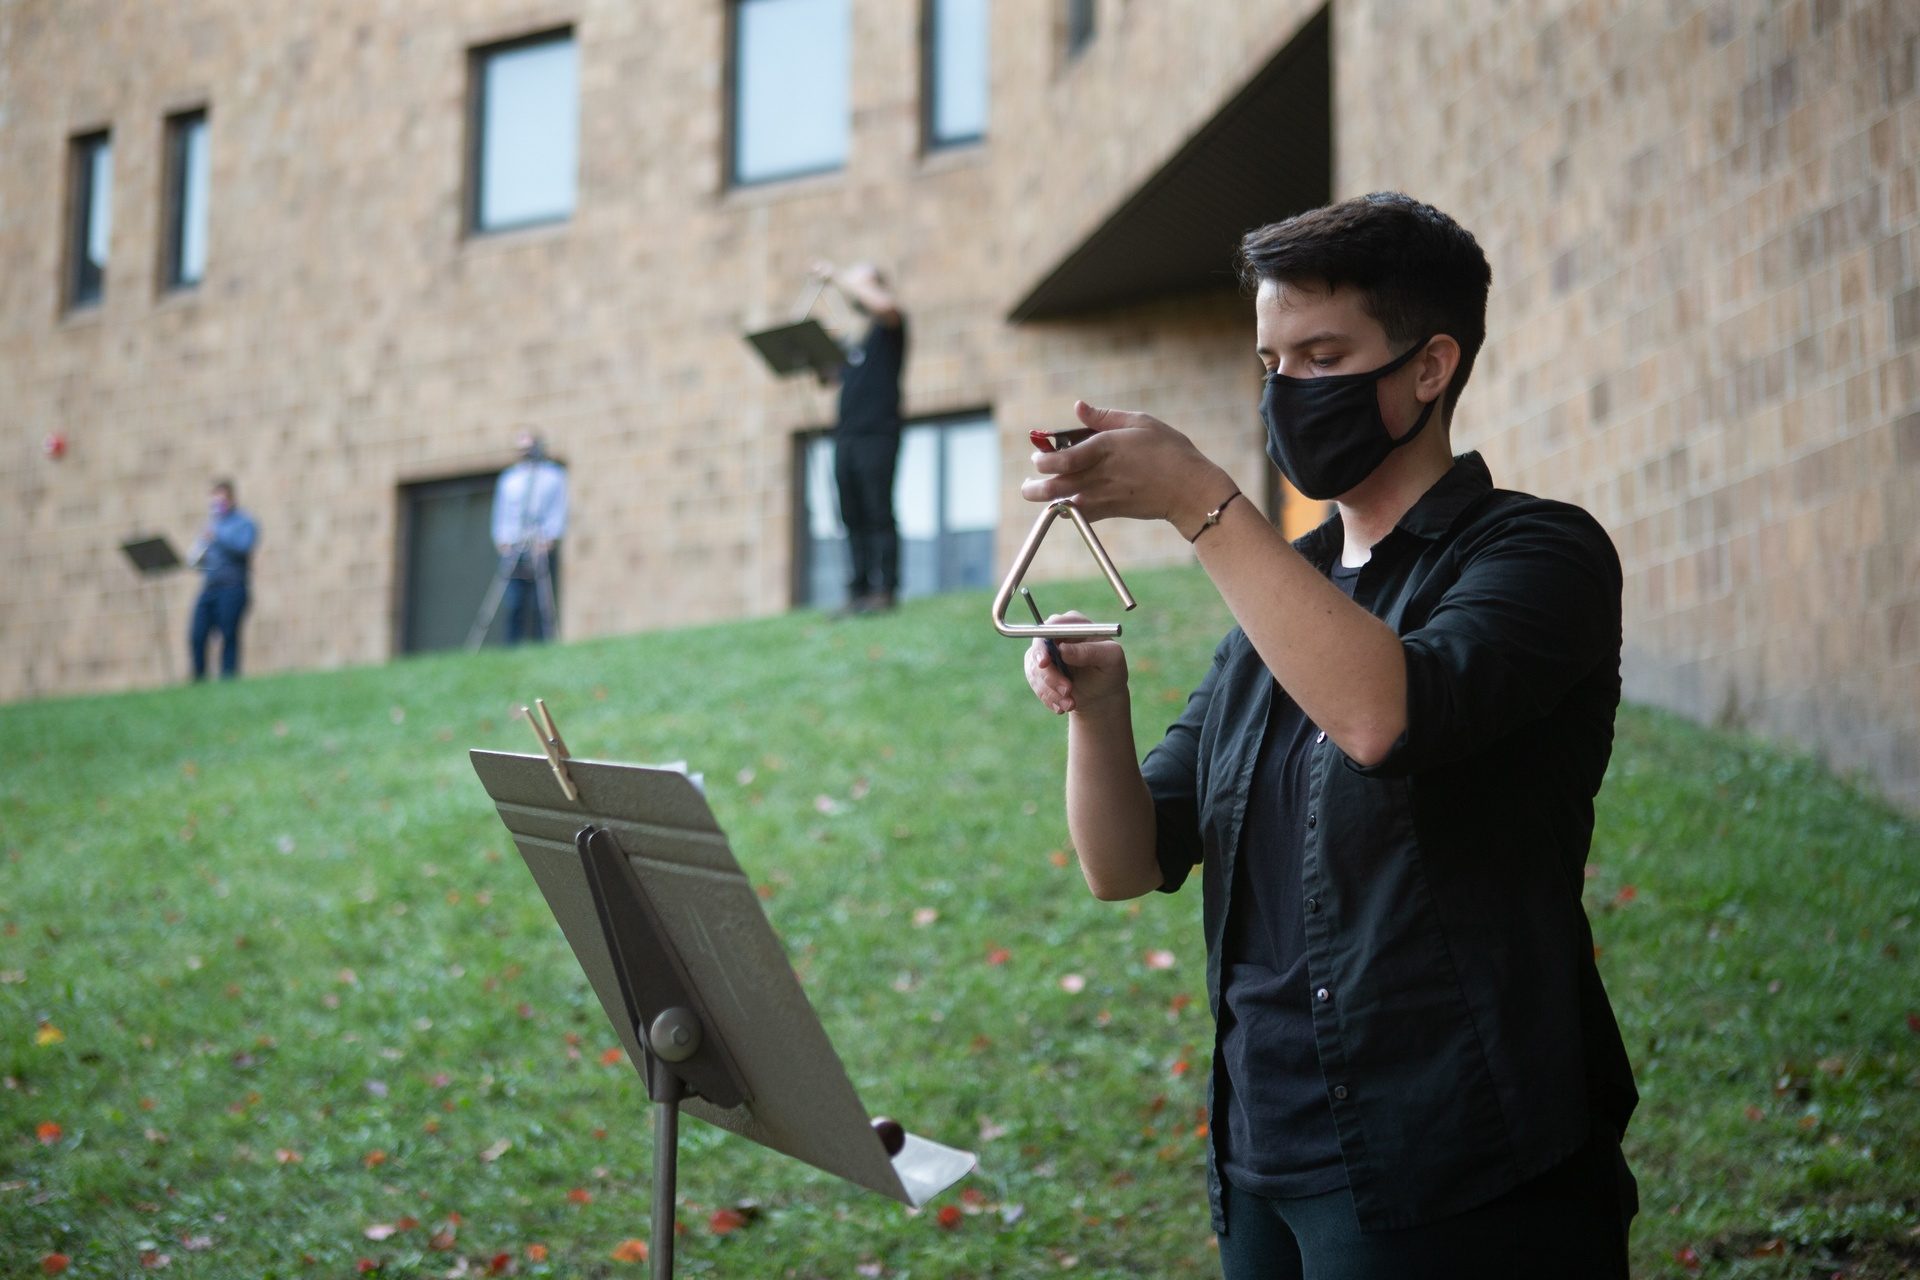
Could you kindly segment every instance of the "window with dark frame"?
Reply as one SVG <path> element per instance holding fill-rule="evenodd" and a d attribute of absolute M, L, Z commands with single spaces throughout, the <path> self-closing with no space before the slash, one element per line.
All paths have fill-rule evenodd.
<path fill-rule="evenodd" d="M 729 94 L 729 183 L 744 186 L 834 171 L 844 167 L 850 146 L 851 0 L 732 0 L 730 7 Z"/>
<path fill-rule="evenodd" d="M 990 80 L 990 0 L 926 0 L 923 18 L 924 42 L 923 92 L 926 148 L 931 149 L 977 143 L 986 137 Z"/>
<path fill-rule="evenodd" d="M 903 598 L 992 585 L 997 581 L 993 556 L 1001 487 L 998 431 L 990 411 L 982 410 L 907 423 L 903 430 L 894 488 L 894 503 L 900 539 L 900 593 Z M 793 594 L 796 605 L 831 608 L 846 602 L 849 557 L 834 481 L 834 443 L 830 431 L 821 431 L 795 436 L 795 538 Z"/>
<path fill-rule="evenodd" d="M 201 283 L 205 271 L 207 243 L 209 138 L 207 109 L 200 108 L 167 117 L 165 132 L 162 277 L 163 287 L 169 290 L 191 289 Z"/>
<path fill-rule="evenodd" d="M 579 106 L 577 48 L 571 29 L 562 29 L 473 49 L 470 55 L 470 167 L 469 230 L 480 234 L 568 221 L 576 204 Z"/>
<path fill-rule="evenodd" d="M 1092 40 L 1096 30 L 1096 0 L 1064 0 L 1066 13 L 1065 48 L 1068 59 L 1076 58 Z"/>
<path fill-rule="evenodd" d="M 104 130 L 74 137 L 70 147 L 69 167 L 70 213 L 66 302 L 71 309 L 97 305 L 104 296 L 111 229 L 112 154 L 110 133 Z"/>

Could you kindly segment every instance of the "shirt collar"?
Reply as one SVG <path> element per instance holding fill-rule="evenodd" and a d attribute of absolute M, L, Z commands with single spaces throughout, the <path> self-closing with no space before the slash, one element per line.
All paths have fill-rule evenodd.
<path fill-rule="evenodd" d="M 1479 452 L 1475 451 L 1456 456 L 1453 466 L 1432 485 L 1399 519 L 1395 530 L 1431 541 L 1443 537 L 1460 513 L 1492 489 L 1491 473 Z M 1297 549 L 1324 571 L 1340 553 L 1344 540 L 1344 528 L 1337 508 L 1331 517 L 1295 542 Z"/>

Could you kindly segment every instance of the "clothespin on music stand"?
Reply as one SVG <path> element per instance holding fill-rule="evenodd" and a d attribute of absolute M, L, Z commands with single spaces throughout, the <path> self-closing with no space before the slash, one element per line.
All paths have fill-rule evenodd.
<path fill-rule="evenodd" d="M 539 714 L 537 719 L 532 710 L 523 705 L 520 710 L 533 728 L 552 771 L 563 793 L 570 802 L 578 803 L 581 797 L 566 767 L 570 754 L 543 699 L 535 699 L 535 705 Z"/>

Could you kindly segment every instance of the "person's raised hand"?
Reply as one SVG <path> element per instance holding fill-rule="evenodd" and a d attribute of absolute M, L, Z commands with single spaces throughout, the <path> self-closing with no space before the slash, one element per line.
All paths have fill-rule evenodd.
<path fill-rule="evenodd" d="M 1147 413 L 1095 407 L 1077 400 L 1074 413 L 1081 424 L 1095 432 L 1092 438 L 1055 453 L 1035 453 L 1032 463 L 1037 474 L 1022 483 L 1021 494 L 1028 501 L 1045 502 L 1068 496 L 1090 520 L 1114 517 L 1168 520 L 1184 532 L 1195 525 L 1236 487 L 1230 477 L 1202 453 L 1184 434 Z"/>
<path fill-rule="evenodd" d="M 1024 671 L 1030 687 L 1044 706 L 1058 714 L 1085 709 L 1105 699 L 1126 693 L 1127 669 L 1124 648 L 1113 639 L 1054 640 L 1071 674 L 1064 673 L 1048 652 L 1044 639 L 1035 637 L 1024 655 Z M 1049 616 L 1048 623 L 1083 623 L 1089 621 L 1083 614 L 1071 611 Z"/>

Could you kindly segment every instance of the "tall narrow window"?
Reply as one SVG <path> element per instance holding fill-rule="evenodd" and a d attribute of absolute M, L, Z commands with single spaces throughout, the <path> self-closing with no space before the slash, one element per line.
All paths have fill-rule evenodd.
<path fill-rule="evenodd" d="M 112 156 L 110 134 L 104 131 L 74 138 L 71 146 L 70 163 L 71 218 L 69 234 L 67 300 L 70 307 L 97 305 L 104 295 L 111 227 Z"/>
<path fill-rule="evenodd" d="M 990 73 L 989 42 L 989 0 L 928 0 L 926 19 L 926 64 L 924 72 L 927 143 L 932 148 L 975 142 L 986 136 Z"/>
<path fill-rule="evenodd" d="M 731 180 L 740 185 L 834 170 L 845 164 L 850 139 L 850 61 L 851 17 L 849 0 L 734 0 L 731 60 Z"/>
<path fill-rule="evenodd" d="M 192 288 L 202 282 L 206 259 L 208 191 L 208 118 L 205 108 L 175 115 L 167 120 L 165 160 L 163 282 L 168 289 Z"/>
<path fill-rule="evenodd" d="M 1063 0 L 1066 12 L 1065 48 L 1069 59 L 1077 57 L 1092 40 L 1096 29 L 1096 0 Z"/>
<path fill-rule="evenodd" d="M 578 139 L 578 84 L 576 43 L 570 30 L 477 49 L 473 53 L 473 118 L 471 228 L 477 231 L 498 231 L 569 219 L 575 206 Z"/>

